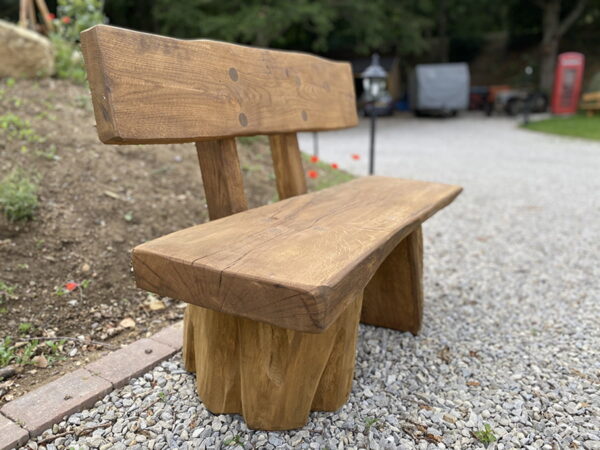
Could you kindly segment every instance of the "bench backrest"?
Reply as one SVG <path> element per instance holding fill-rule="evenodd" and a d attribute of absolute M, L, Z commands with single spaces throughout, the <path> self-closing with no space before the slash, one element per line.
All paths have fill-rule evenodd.
<path fill-rule="evenodd" d="M 236 136 L 268 134 L 280 199 L 305 193 L 306 185 L 296 132 L 340 129 L 354 126 L 358 123 L 352 72 L 349 63 L 331 61 L 308 54 L 261 49 L 207 40 L 185 41 L 102 25 L 98 25 L 80 33 L 99 137 L 106 144 L 130 144 L 196 142 L 210 218 L 215 219 L 247 209 L 235 140 Z"/>
<path fill-rule="evenodd" d="M 99 136 L 104 143 L 119 144 L 173 142 L 187 142 L 234 136 L 281 133 L 309 130 L 327 130 L 351 127 L 357 124 L 357 119 L 352 72 L 349 64 L 331 61 L 308 54 L 270 50 L 206 40 L 180 40 L 102 25 L 83 31 L 81 39 L 92 95 Z"/>

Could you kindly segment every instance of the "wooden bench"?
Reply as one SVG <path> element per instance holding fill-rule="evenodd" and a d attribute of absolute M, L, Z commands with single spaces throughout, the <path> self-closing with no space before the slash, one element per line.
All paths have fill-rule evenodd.
<path fill-rule="evenodd" d="M 133 144 L 195 142 L 211 222 L 174 232 L 141 245 L 132 250 L 136 283 L 140 288 L 189 303 L 185 318 L 184 358 L 187 369 L 196 372 L 198 394 L 210 412 L 242 414 L 250 428 L 275 430 L 303 427 L 311 410 L 332 411 L 342 406 L 350 393 L 355 362 L 355 345 L 359 320 L 370 324 L 418 333 L 422 316 L 422 246 L 421 223 L 453 200 L 462 191 L 458 186 L 382 177 L 365 177 L 315 193 L 307 193 L 296 132 L 349 128 L 358 124 L 351 66 L 305 54 L 253 48 L 205 40 L 183 41 L 100 25 L 83 32 L 81 37 L 99 136 L 106 144 Z M 235 136 L 268 134 L 280 201 L 248 211 L 236 149 Z"/>
<path fill-rule="evenodd" d="M 594 116 L 595 112 L 600 111 L 600 92 L 590 92 L 582 95 L 582 99 L 580 103 L 580 109 L 586 110 L 586 116 L 590 117 Z"/>

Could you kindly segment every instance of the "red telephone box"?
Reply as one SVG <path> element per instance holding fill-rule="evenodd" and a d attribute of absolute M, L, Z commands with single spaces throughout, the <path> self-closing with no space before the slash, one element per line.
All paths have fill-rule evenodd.
<path fill-rule="evenodd" d="M 557 61 L 552 95 L 551 108 L 553 114 L 572 114 L 576 113 L 581 89 L 584 67 L 585 58 L 583 54 L 576 52 L 567 52 L 559 55 Z"/>

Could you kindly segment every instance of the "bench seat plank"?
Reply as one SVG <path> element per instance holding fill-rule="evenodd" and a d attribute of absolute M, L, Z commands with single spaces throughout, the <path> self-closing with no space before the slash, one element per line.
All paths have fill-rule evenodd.
<path fill-rule="evenodd" d="M 172 233 L 140 245 L 133 250 L 133 264 L 137 285 L 142 289 L 222 312 L 304 332 L 322 332 L 339 316 L 346 306 L 345 302 L 355 292 L 362 291 L 384 259 L 407 235 L 433 214 L 450 203 L 462 191 L 459 186 L 383 177 L 365 177 L 321 191 L 298 196 Z"/>

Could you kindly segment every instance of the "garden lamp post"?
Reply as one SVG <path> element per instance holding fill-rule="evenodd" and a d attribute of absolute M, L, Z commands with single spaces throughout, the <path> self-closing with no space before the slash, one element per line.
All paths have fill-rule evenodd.
<path fill-rule="evenodd" d="M 529 65 L 524 69 L 526 81 L 527 87 L 526 85 L 527 90 L 523 110 L 523 121 L 525 125 L 529 124 L 529 121 L 532 103 L 532 98 L 533 94 L 530 91 L 532 83 L 533 75 L 533 67 Z"/>
<path fill-rule="evenodd" d="M 378 54 L 373 53 L 371 63 L 361 74 L 363 84 L 365 99 L 365 112 L 369 113 L 371 118 L 370 137 L 369 168 L 369 173 L 371 176 L 374 172 L 375 133 L 376 127 L 376 103 L 386 91 L 387 83 L 387 73 L 384 68 L 380 65 Z"/>

